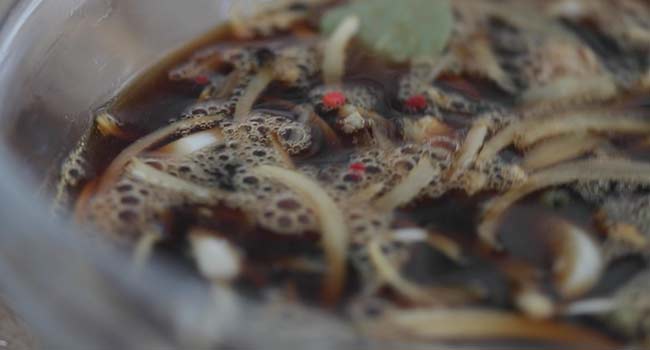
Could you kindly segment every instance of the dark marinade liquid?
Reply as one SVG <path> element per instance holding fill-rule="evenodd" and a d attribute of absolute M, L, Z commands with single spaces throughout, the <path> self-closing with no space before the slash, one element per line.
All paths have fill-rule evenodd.
<path fill-rule="evenodd" d="M 400 266 L 400 273 L 410 281 L 424 287 L 471 285 L 483 295 L 471 305 L 494 307 L 514 311 L 515 276 L 535 269 L 539 289 L 554 299 L 561 299 L 554 285 L 553 267 L 557 246 L 548 237 L 545 222 L 550 218 L 565 220 L 590 232 L 602 231 L 594 217 L 600 206 L 586 200 L 570 185 L 535 192 L 513 206 L 504 217 L 498 229 L 502 250 L 490 250 L 476 237 L 483 205 L 499 193 L 491 189 L 471 196 L 456 188 L 436 198 L 421 198 L 395 210 L 390 229 L 423 228 L 453 242 L 460 248 L 463 260 L 457 261 L 424 241 L 403 248 L 404 243 L 395 242 L 396 249 L 407 252 Z M 250 47 L 255 60 L 264 61 L 264 55 L 274 55 L 272 48 L 289 46 L 319 38 L 317 23 L 307 20 L 296 23 L 289 29 L 268 38 L 241 39 L 227 27 L 221 27 L 172 54 L 135 80 L 96 114 L 108 113 L 119 122 L 120 136 L 104 135 L 95 128 L 90 133 L 83 153 L 88 165 L 86 177 L 70 190 L 76 196 L 100 182 L 105 171 L 120 153 L 139 139 L 182 118 L 209 114 L 197 107 L 197 99 L 211 83 L 218 90 L 236 68 L 232 64 L 217 62 L 207 71 L 190 78 L 173 76 L 180 66 L 195 59 L 197 53 L 204 52 L 206 57 L 216 56 L 226 48 Z M 263 289 L 271 286 L 283 288 L 298 302 L 318 305 L 322 304 L 323 272 L 288 268 L 295 257 L 322 261 L 323 255 L 319 234 L 313 230 L 287 235 L 259 225 L 242 209 L 222 205 L 184 204 L 168 208 L 157 220 L 165 239 L 156 247 L 155 254 L 175 259 L 191 270 L 195 269 L 189 250 L 188 231 L 198 227 L 217 232 L 244 252 L 245 264 L 235 284 L 241 293 L 261 298 Z M 347 52 L 346 72 L 343 84 L 371 90 L 376 98 L 372 110 L 387 120 L 387 135 L 396 147 L 406 146 L 402 119 L 416 118 L 417 113 L 411 113 L 400 97 L 400 79 L 411 71 L 409 65 L 391 63 L 370 53 L 361 45 L 351 45 Z M 461 95 L 472 111 L 464 106 L 442 111 L 444 122 L 448 128 L 442 136 L 460 143 L 479 113 L 514 108 L 518 99 L 487 78 L 446 72 L 432 82 L 437 89 L 451 96 Z M 312 125 L 311 146 L 291 157 L 296 168 L 345 168 L 359 149 L 376 147 L 371 136 L 365 133 L 348 134 L 335 130 L 339 144 L 332 144 L 323 131 Z M 323 83 L 319 77 L 310 79 L 309 86 L 289 86 L 280 82 L 272 82 L 255 102 L 251 110 L 295 120 L 302 118 L 295 106 L 314 103 L 310 91 Z M 644 259 L 633 254 L 618 258 L 609 263 L 600 280 L 586 296 L 595 298 L 607 296 L 648 266 Z M 344 294 L 337 304 L 341 311 L 358 297 L 358 292 L 364 285 L 363 271 L 349 260 Z M 640 138 L 622 138 L 611 141 L 637 160 L 647 160 L 650 154 Z M 567 319 L 620 339 L 620 333 L 609 330 L 598 318 L 576 317 Z M 385 286 L 376 294 L 406 308 L 414 305 Z M 337 124 L 337 112 L 316 107 L 314 111 L 330 126 Z M 523 158 L 515 148 L 507 148 L 502 155 L 513 163 Z M 225 180 L 219 182 L 220 190 L 237 191 L 237 186 Z M 584 29 L 566 21 L 567 26 L 585 37 Z M 363 244 L 352 240 L 351 250 L 364 250 Z M 359 180 L 351 175 L 343 180 L 353 186 Z M 363 164 L 363 171 L 373 170 L 372 162 Z M 602 55 L 612 50 L 603 47 L 598 53 Z M 600 234 L 595 237 L 600 243 L 606 238 Z M 587 37 L 588 44 L 595 45 L 593 37 Z M 450 145 L 447 150 L 453 155 L 454 149 Z"/>

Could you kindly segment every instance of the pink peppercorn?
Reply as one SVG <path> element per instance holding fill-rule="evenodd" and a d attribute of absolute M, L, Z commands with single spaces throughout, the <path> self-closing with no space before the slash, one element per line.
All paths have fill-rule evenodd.
<path fill-rule="evenodd" d="M 336 109 L 342 107 L 346 102 L 346 97 L 342 92 L 338 91 L 333 91 L 325 94 L 322 98 L 322 102 L 325 107 L 331 109 Z"/>
<path fill-rule="evenodd" d="M 364 164 L 360 162 L 357 162 L 350 164 L 349 169 L 350 170 L 354 172 L 358 172 L 362 173 L 365 172 L 366 168 L 365 164 Z"/>
<path fill-rule="evenodd" d="M 420 111 L 424 110 L 427 106 L 428 103 L 425 97 L 425 96 L 418 94 L 420 95 L 415 95 L 408 98 L 405 102 L 406 108 L 410 111 Z"/>
<path fill-rule="evenodd" d="M 197 84 L 202 85 L 207 85 L 210 81 L 210 80 L 207 76 L 203 75 L 199 75 L 194 78 L 194 82 Z"/>

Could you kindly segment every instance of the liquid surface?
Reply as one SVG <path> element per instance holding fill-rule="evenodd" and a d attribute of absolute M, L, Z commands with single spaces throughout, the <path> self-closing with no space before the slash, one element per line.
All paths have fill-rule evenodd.
<path fill-rule="evenodd" d="M 69 208 L 77 221 L 135 249 L 135 261 L 146 264 L 151 254 L 168 255 L 193 267 L 193 272 L 262 301 L 271 293 L 284 300 L 335 309 L 345 321 L 358 325 L 366 337 L 394 340 L 491 342 L 505 340 L 562 347 L 612 349 L 625 344 L 650 344 L 650 196 L 650 121 L 646 94 L 650 85 L 650 7 L 643 1 L 458 1 L 453 1 L 454 31 L 439 59 L 396 63 L 370 49 L 356 38 L 343 43 L 343 74 L 327 84 L 332 68 L 325 63 L 337 54 L 332 36 L 319 32 L 319 18 L 343 2 L 291 1 L 264 10 L 251 19 L 239 20 L 162 62 L 97 112 L 96 123 L 63 166 L 57 205 Z"/>

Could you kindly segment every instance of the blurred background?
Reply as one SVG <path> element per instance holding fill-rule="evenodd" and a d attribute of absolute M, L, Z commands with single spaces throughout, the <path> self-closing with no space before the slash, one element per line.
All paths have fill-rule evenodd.
<path fill-rule="evenodd" d="M 22 320 L 15 316 L 13 312 L 1 301 L 2 297 L 0 294 L 0 349 L 23 350 L 30 350 L 34 348 L 34 340 L 28 332 L 27 328 Z M 0 24 L 2 24 L 7 16 L 9 11 L 17 1 L 11 0 L 0 0 Z"/>

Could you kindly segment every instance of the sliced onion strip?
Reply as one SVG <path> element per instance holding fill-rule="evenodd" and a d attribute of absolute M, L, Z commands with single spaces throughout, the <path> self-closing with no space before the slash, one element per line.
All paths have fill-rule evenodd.
<path fill-rule="evenodd" d="M 413 170 L 408 174 L 404 180 L 378 199 L 374 204 L 375 208 L 383 212 L 389 212 L 396 208 L 408 203 L 414 198 L 439 174 L 439 170 L 435 169 L 430 160 L 426 155 L 422 155 L 422 157 Z"/>
<path fill-rule="evenodd" d="M 376 321 L 370 321 L 360 326 L 372 335 L 381 339 L 393 340 L 416 339 L 422 341 L 433 341 L 456 340 L 465 341 L 500 340 L 542 341 L 557 344 L 557 343 L 572 344 L 594 349 L 611 349 L 618 348 L 619 344 L 597 332 L 584 328 L 554 321 L 536 320 L 507 312 L 488 309 L 432 309 L 430 310 L 398 311 L 391 311 Z"/>
<path fill-rule="evenodd" d="M 161 171 L 137 159 L 133 159 L 130 164 L 127 170 L 129 174 L 147 183 L 182 193 L 189 194 L 198 199 L 209 201 L 213 200 L 215 198 L 224 198 L 227 194 L 217 189 L 204 187 L 171 175 Z"/>
<path fill-rule="evenodd" d="M 133 265 L 133 272 L 137 274 L 141 272 L 152 257 L 154 247 L 162 240 L 162 234 L 156 230 L 151 230 L 143 233 L 138 240 L 135 246 L 132 257 Z"/>
<path fill-rule="evenodd" d="M 624 116 L 617 117 L 614 112 L 608 111 L 604 112 L 588 111 L 582 112 L 571 112 L 566 115 L 561 115 L 556 117 L 539 119 L 528 123 L 521 134 L 516 137 L 515 142 L 518 148 L 525 148 L 530 146 L 541 140 L 557 135 L 579 132 L 615 133 L 636 134 L 645 134 L 650 133 L 650 121 L 639 118 Z"/>
<path fill-rule="evenodd" d="M 349 238 L 349 233 L 344 214 L 334 201 L 320 185 L 304 175 L 295 171 L 267 165 L 256 168 L 255 173 L 281 183 L 298 193 L 316 214 L 321 231 L 323 244 L 328 265 L 328 272 L 324 283 L 325 287 L 324 296 L 326 302 L 334 302 L 341 296 L 346 275 L 346 257 Z"/>
<path fill-rule="evenodd" d="M 213 145 L 219 144 L 224 142 L 224 137 L 220 128 L 214 128 L 212 129 L 196 133 L 195 133 L 172 142 L 154 151 L 154 153 L 172 155 L 176 157 L 182 157 L 197 151 Z"/>
<path fill-rule="evenodd" d="M 200 126 L 216 122 L 224 118 L 222 115 L 212 115 L 180 121 L 169 125 L 143 137 L 133 143 L 121 152 L 112 162 L 104 173 L 98 187 L 98 192 L 103 192 L 116 180 L 130 161 L 139 154 L 178 132 L 182 130 L 191 129 Z"/>
<path fill-rule="evenodd" d="M 270 142 L 274 150 L 279 154 L 283 164 L 286 168 L 295 169 L 295 166 L 291 157 L 282 145 L 277 134 L 273 132 L 270 136 Z"/>
<path fill-rule="evenodd" d="M 356 34 L 360 27 L 360 19 L 355 16 L 351 16 L 344 19 L 339 25 L 331 36 L 327 41 L 324 50 L 323 73 L 323 78 L 326 85 L 334 85 L 340 83 L 344 74 L 346 53 L 345 52 L 349 42 Z"/>
<path fill-rule="evenodd" d="M 238 101 L 235 108 L 234 117 L 235 121 L 244 121 L 249 115 L 255 102 L 263 91 L 267 88 L 274 78 L 272 70 L 269 68 L 263 68 L 255 75 L 247 87 L 244 93 Z"/>
<path fill-rule="evenodd" d="M 526 119 L 517 121 L 502 129 L 486 142 L 477 159 L 478 163 L 488 161 L 493 158 L 502 150 L 514 143 L 519 148 L 524 149 L 544 139 L 563 134 L 592 132 L 593 133 L 611 133 L 644 134 L 650 133 L 650 121 L 628 115 L 616 116 L 614 111 L 598 111 L 594 110 L 572 111 L 548 117 L 555 112 L 553 108 L 542 108 L 538 111 L 531 112 Z"/>
<path fill-rule="evenodd" d="M 581 98 L 587 98 L 591 100 L 604 100 L 613 97 L 617 92 L 617 88 L 613 81 L 609 75 L 603 74 L 603 75 L 590 78 L 565 77 L 557 79 L 545 85 L 529 89 L 523 94 L 522 99 L 524 103 L 551 103 Z"/>
<path fill-rule="evenodd" d="M 529 194 L 547 187 L 562 185 L 577 181 L 589 181 L 612 180 L 632 182 L 646 184 L 650 184 L 650 164 L 643 163 L 620 159 L 590 159 L 566 164 L 562 164 L 539 172 L 531 176 L 526 183 L 511 189 L 503 195 L 494 199 L 487 203 L 483 216 L 483 220 L 478 229 L 479 236 L 488 244 L 494 247 L 498 247 L 497 238 L 497 228 L 504 213 L 517 201 Z"/>
<path fill-rule="evenodd" d="M 449 175 L 449 180 L 454 181 L 463 173 L 469 168 L 476 158 L 483 144 L 488 132 L 488 126 L 486 121 L 480 120 L 473 125 L 466 136 L 465 140 L 458 153 Z"/>
<path fill-rule="evenodd" d="M 552 226 L 553 234 L 557 235 L 558 242 L 555 260 L 553 267 L 557 288 L 562 296 L 566 298 L 575 298 L 580 296 L 589 291 L 599 280 L 603 271 L 605 264 L 601 251 L 597 243 L 582 229 L 572 224 L 565 221 L 553 220 Z"/>
<path fill-rule="evenodd" d="M 615 298 L 595 298 L 593 299 L 587 299 L 583 300 L 575 301 L 565 306 L 562 311 L 563 315 L 573 316 L 586 315 L 592 315 L 609 313 L 613 311 L 617 308 L 618 304 Z"/>
<path fill-rule="evenodd" d="M 369 245 L 369 253 L 370 259 L 374 266 L 381 280 L 387 284 L 400 294 L 408 298 L 409 300 L 420 303 L 428 303 L 432 301 L 430 296 L 425 290 L 403 278 L 382 251 L 380 239 L 373 239 Z"/>
<path fill-rule="evenodd" d="M 577 135 L 571 135 L 559 136 L 539 144 L 526 153 L 521 165 L 524 170 L 529 173 L 544 168 L 555 165 L 562 162 L 576 158 L 594 150 L 602 143 L 602 138 L 594 135 L 584 133 Z"/>
<path fill-rule="evenodd" d="M 524 122 L 520 121 L 516 121 L 501 130 L 490 138 L 485 144 L 477 157 L 477 162 L 480 163 L 486 162 L 492 159 L 502 150 L 510 145 L 514 141 L 515 137 L 525 126 Z"/>
<path fill-rule="evenodd" d="M 391 262 L 387 256 L 382 251 L 380 239 L 373 239 L 368 246 L 370 259 L 378 274 L 380 280 L 388 285 L 401 295 L 405 297 L 410 301 L 415 303 L 429 305 L 444 305 L 464 303 L 475 298 L 475 295 L 469 291 L 458 288 L 432 287 L 421 287 L 407 280 L 401 276 L 398 270 Z"/>
<path fill-rule="evenodd" d="M 237 277 L 240 273 L 242 268 L 241 263 L 241 254 L 230 242 L 223 238 L 218 237 L 217 233 L 207 230 L 194 228 L 190 231 L 190 241 L 193 254 L 200 272 L 206 278 L 214 282 L 229 281 Z"/>

